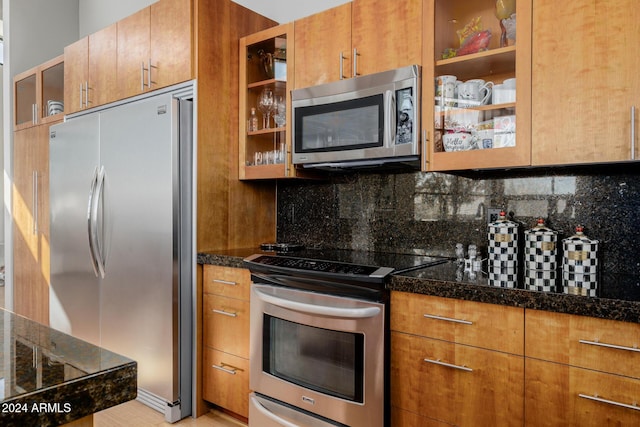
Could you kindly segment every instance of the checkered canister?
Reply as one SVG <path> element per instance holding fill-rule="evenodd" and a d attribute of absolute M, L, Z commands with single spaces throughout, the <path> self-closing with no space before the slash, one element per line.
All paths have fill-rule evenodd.
<path fill-rule="evenodd" d="M 557 245 L 558 233 L 546 226 L 542 218 L 537 220 L 537 225 L 531 229 L 525 231 L 524 257 L 525 267 L 525 285 L 527 289 L 538 291 L 556 291 L 557 261 Z"/>
<path fill-rule="evenodd" d="M 499 219 L 489 225 L 488 238 L 488 265 L 494 267 L 504 269 L 517 269 L 518 247 L 518 223 L 506 219 L 506 213 L 501 210 Z"/>
<path fill-rule="evenodd" d="M 588 238 L 583 232 L 583 226 L 577 226 L 575 235 L 563 240 L 563 259 L 562 263 L 563 285 L 564 292 L 570 294 L 589 296 L 593 297 L 597 296 L 597 267 L 598 263 L 597 254 L 599 241 Z"/>

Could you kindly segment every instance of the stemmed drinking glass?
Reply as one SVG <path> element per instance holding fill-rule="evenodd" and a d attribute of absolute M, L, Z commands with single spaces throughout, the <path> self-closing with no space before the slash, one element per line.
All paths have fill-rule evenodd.
<path fill-rule="evenodd" d="M 270 118 L 271 114 L 274 110 L 275 106 L 275 100 L 273 92 L 271 88 L 265 88 L 261 93 L 258 99 L 258 108 L 263 115 L 263 129 L 270 129 Z"/>

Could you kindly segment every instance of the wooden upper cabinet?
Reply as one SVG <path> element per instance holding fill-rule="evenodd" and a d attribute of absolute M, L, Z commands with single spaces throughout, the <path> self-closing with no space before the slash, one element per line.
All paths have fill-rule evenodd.
<path fill-rule="evenodd" d="M 640 57 L 629 52 L 628 45 L 638 38 L 638 21 L 640 14 L 637 3 L 631 0 L 610 1 L 579 0 L 570 2 L 534 2 L 533 13 L 532 134 L 532 164 L 539 165 L 615 162 L 640 158 L 637 136 L 632 130 L 632 106 L 637 105 L 640 98 L 640 82 L 637 77 L 637 71 L 640 66 Z M 633 121 L 638 124 L 637 111 Z"/>
<path fill-rule="evenodd" d="M 192 0 L 162 0 L 150 5 L 150 14 L 151 24 L 150 28 L 151 40 L 150 44 L 152 65 L 152 88 L 158 88 L 189 80 L 193 77 L 192 70 Z"/>
<path fill-rule="evenodd" d="M 416 64 L 422 64 L 423 22 L 423 0 L 390 1 L 386 0 L 354 0 L 352 4 L 352 47 L 357 51 L 355 71 L 359 75 L 364 75 Z"/>
<path fill-rule="evenodd" d="M 116 23 L 88 36 L 66 47 L 64 51 L 65 65 L 65 94 L 66 112 L 71 113 L 105 104 L 116 100 Z"/>
<path fill-rule="evenodd" d="M 64 96 L 64 57 L 61 55 L 38 66 L 18 74 L 14 78 L 14 129 L 18 130 L 62 119 Z"/>
<path fill-rule="evenodd" d="M 64 76 L 64 98 L 67 112 L 71 113 L 79 111 L 85 108 L 85 93 L 89 78 L 88 62 L 89 44 L 89 37 L 84 37 L 76 42 L 65 47 L 64 52 L 65 64 L 66 64 Z"/>
<path fill-rule="evenodd" d="M 410 0 L 399 2 L 391 2 L 387 0 L 353 0 L 355 1 L 295 21 L 295 48 L 296 54 L 295 87 L 300 88 L 387 70 L 415 64 L 422 64 L 422 42 L 423 0 Z"/>
<path fill-rule="evenodd" d="M 162 0 L 122 20 L 117 22 L 117 86 L 118 98 L 124 98 L 190 79 L 192 75 L 191 47 L 192 29 L 192 9 L 191 0 Z"/>
<path fill-rule="evenodd" d="M 424 130 L 423 161 L 422 170 L 427 171 L 442 171 L 480 169 L 490 169 L 531 165 L 531 54 L 532 0 L 517 0 L 516 5 L 517 24 L 515 42 L 510 40 L 507 46 L 500 46 L 500 22 L 495 15 L 495 0 L 425 0 L 424 51 L 425 65 L 423 69 L 423 115 L 422 126 Z M 515 99 L 508 102 L 499 102 L 492 96 L 488 103 L 470 106 L 464 103 L 460 106 L 455 96 L 441 94 L 437 96 L 434 82 L 440 76 L 455 76 L 457 82 L 465 82 L 472 79 L 478 79 L 498 85 L 511 78 L 516 78 Z M 492 33 L 487 50 L 443 59 L 443 53 L 450 49 L 459 49 L 460 43 L 457 31 L 462 30 L 468 22 L 481 17 L 482 27 Z M 466 143 L 460 144 L 465 137 Z M 446 136 L 455 133 L 459 135 Z"/>
<path fill-rule="evenodd" d="M 352 68 L 351 35 L 351 14 L 352 2 L 294 21 L 294 25 L 296 62 L 294 84 L 296 88 L 300 88 L 312 86 L 351 77 Z"/>
<path fill-rule="evenodd" d="M 89 42 L 88 66 L 89 74 L 89 78 L 87 100 L 87 107 L 91 108 L 117 100 L 116 84 L 117 62 L 117 25 L 113 24 L 101 30 L 88 36 Z"/>
<path fill-rule="evenodd" d="M 117 22 L 117 84 L 118 98 L 125 98 L 147 91 L 150 54 L 150 6 Z"/>

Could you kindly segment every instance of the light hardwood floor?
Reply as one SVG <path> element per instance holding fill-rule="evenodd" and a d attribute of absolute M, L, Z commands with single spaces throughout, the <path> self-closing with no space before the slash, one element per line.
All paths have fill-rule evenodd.
<path fill-rule="evenodd" d="M 164 421 L 164 416 L 160 413 L 134 400 L 108 409 L 94 414 L 94 427 L 156 427 L 160 426 L 165 427 L 175 426 L 184 427 L 246 427 L 246 424 L 240 422 L 226 415 L 216 411 L 210 412 L 196 419 L 190 418 L 186 418 L 175 424 L 171 424 Z"/>

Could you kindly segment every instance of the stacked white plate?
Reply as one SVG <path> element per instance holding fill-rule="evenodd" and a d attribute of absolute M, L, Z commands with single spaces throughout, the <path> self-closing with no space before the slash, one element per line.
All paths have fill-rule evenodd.
<path fill-rule="evenodd" d="M 63 102 L 59 101 L 49 100 L 47 103 L 47 108 L 48 116 L 50 116 L 56 114 L 62 113 L 64 110 Z"/>

